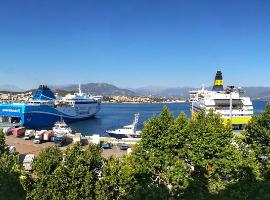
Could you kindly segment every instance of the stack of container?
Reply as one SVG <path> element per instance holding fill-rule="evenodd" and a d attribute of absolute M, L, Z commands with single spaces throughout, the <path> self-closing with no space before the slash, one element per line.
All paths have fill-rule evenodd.
<path fill-rule="evenodd" d="M 54 134 L 52 130 L 50 130 L 43 133 L 43 140 L 46 141 L 50 141 L 52 136 L 54 136 Z"/>
<path fill-rule="evenodd" d="M 12 131 L 12 135 L 16 137 L 20 137 L 23 136 L 26 130 L 26 128 L 24 127 L 20 127 L 18 128 L 14 128 Z"/>

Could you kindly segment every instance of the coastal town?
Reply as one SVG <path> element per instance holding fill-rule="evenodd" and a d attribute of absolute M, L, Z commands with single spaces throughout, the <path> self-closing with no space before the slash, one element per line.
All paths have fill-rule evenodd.
<path fill-rule="evenodd" d="M 117 95 L 115 96 L 108 96 L 110 97 L 105 96 L 101 96 L 103 104 L 104 103 L 182 103 L 187 102 L 187 98 L 184 97 L 180 98 L 157 97 L 137 96 L 121 96 Z M 13 101 L 23 102 L 29 100 L 33 95 L 33 91 L 28 91 L 26 92 L 0 92 L 0 102 L 4 102 Z M 65 94 L 68 94 L 67 90 L 66 92 L 65 90 Z M 56 93 L 56 97 L 60 94 Z"/>

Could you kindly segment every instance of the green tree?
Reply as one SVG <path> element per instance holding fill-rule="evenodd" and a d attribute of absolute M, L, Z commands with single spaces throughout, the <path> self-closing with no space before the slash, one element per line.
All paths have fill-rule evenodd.
<path fill-rule="evenodd" d="M 221 117 L 211 112 L 207 114 L 203 111 L 199 112 L 195 119 L 188 120 L 183 113 L 175 120 L 166 107 L 161 114 L 151 119 L 145 123 L 141 141 L 135 149 L 129 159 L 134 167 L 135 178 L 137 182 L 136 187 L 144 186 L 144 190 L 137 190 L 137 194 L 144 194 L 140 191 L 147 191 L 147 186 L 154 186 L 164 193 L 163 199 L 169 198 L 180 199 L 193 199 L 195 194 L 197 199 L 208 199 L 217 195 L 220 191 L 224 191 L 228 187 L 237 183 L 239 179 L 248 173 L 246 168 L 250 169 L 254 175 L 254 182 L 257 182 L 259 177 L 258 167 L 252 154 L 243 151 L 244 147 L 243 143 L 238 143 L 238 139 L 234 135 L 230 126 L 224 126 Z M 151 189 L 147 192 L 151 193 Z"/>
<path fill-rule="evenodd" d="M 57 147 L 52 147 L 46 150 L 39 155 L 34 165 L 35 167 L 35 173 L 36 177 L 31 187 L 34 188 L 26 195 L 30 199 L 59 199 L 57 200 L 66 199 L 95 199 L 95 185 L 98 178 L 98 173 L 100 169 L 101 155 L 100 148 L 95 145 L 89 145 L 85 150 L 78 144 L 76 144 L 71 147 L 67 148 L 63 155 Z"/>
<path fill-rule="evenodd" d="M 96 198 L 101 200 L 120 199 L 131 199 L 132 189 L 136 184 L 136 181 L 134 175 L 134 170 L 133 166 L 129 164 L 128 159 L 129 158 L 125 158 L 122 160 L 120 160 L 116 158 L 111 158 L 109 159 L 104 161 L 102 169 L 102 175 L 96 186 Z"/>
<path fill-rule="evenodd" d="M 134 197 L 138 198 L 161 199 L 165 199 L 173 197 L 177 197 L 182 194 L 185 189 L 188 185 L 188 180 L 192 170 L 191 166 L 184 161 L 184 156 L 183 149 L 185 141 L 185 134 L 184 130 L 186 125 L 188 124 L 188 119 L 183 113 L 175 120 L 166 106 L 161 113 L 161 114 L 151 119 L 144 124 L 141 141 L 135 149 L 130 157 L 130 160 L 135 169 L 134 173 L 137 181 L 136 190 L 134 193 Z"/>
<path fill-rule="evenodd" d="M 208 184 L 208 189 L 210 193 L 216 193 L 220 190 L 224 189 L 226 181 L 224 180 L 227 179 L 237 172 L 241 159 L 241 154 L 233 143 L 234 136 L 232 130 L 229 126 L 224 126 L 221 117 L 211 112 L 207 115 L 204 111 L 200 111 L 195 119 L 191 120 L 186 129 L 187 133 L 186 135 L 188 138 L 185 144 L 186 154 L 187 158 L 194 167 L 196 174 L 201 173 L 199 177 L 207 176 Z"/>
<path fill-rule="evenodd" d="M 5 136 L 2 129 L 0 129 L 0 154 L 4 154 L 2 153 L 6 152 L 6 147 L 7 147 L 5 143 Z"/>
<path fill-rule="evenodd" d="M 141 134 L 142 138 L 141 142 L 140 142 L 143 147 L 144 145 L 145 150 L 152 149 L 156 149 L 162 151 L 165 147 L 166 149 L 166 144 L 164 143 L 164 139 L 171 124 L 173 124 L 174 120 L 173 116 L 171 114 L 166 106 L 165 105 L 162 111 L 159 116 L 154 117 L 149 120 L 144 124 L 144 128 Z"/>
<path fill-rule="evenodd" d="M 38 156 L 35 161 L 33 166 L 35 174 L 39 177 L 41 177 L 50 174 L 59 166 L 60 166 L 63 159 L 63 156 L 61 150 L 55 145 L 56 146 L 49 147 L 42 151 Z"/>
<path fill-rule="evenodd" d="M 9 154 L 9 153 L 6 149 L 5 141 L 5 137 L 1 129 L 0 132 L 0 198 L 3 198 L 7 200 L 14 200 L 25 199 L 25 192 L 20 182 L 21 170 L 19 163 L 19 156 L 16 154 Z"/>
<path fill-rule="evenodd" d="M 248 123 L 245 133 L 244 131 L 244 136 L 243 140 L 245 144 L 249 147 L 250 150 L 254 151 L 257 159 L 260 163 L 262 168 L 261 169 L 262 173 L 268 178 L 270 178 L 270 104 L 268 104 L 265 109 L 265 111 L 258 115 L 254 115 L 251 120 L 249 124 Z"/>

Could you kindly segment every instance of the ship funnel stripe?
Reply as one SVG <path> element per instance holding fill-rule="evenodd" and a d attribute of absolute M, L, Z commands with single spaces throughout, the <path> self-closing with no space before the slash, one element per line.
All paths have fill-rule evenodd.
<path fill-rule="evenodd" d="M 216 91 L 222 91 L 224 90 L 223 85 L 224 85 L 223 80 L 222 73 L 221 71 L 217 71 L 215 78 L 214 84 L 213 87 L 213 89 L 211 90 Z"/>
<path fill-rule="evenodd" d="M 36 91 L 33 97 L 31 98 L 34 100 L 51 100 L 56 99 L 55 95 L 54 94 L 47 86 L 41 85 Z"/>
<path fill-rule="evenodd" d="M 219 86 L 223 86 L 223 80 L 215 80 L 215 81 L 214 85 Z"/>

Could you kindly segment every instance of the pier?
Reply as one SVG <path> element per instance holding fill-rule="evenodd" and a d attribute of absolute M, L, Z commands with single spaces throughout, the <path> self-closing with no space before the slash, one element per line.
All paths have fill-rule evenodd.
<path fill-rule="evenodd" d="M 105 149 L 103 149 L 102 154 L 103 157 L 107 158 L 112 156 L 115 157 L 122 157 L 126 155 L 127 155 L 127 150 L 120 150 L 119 146 L 117 145 L 122 144 L 127 144 L 130 148 L 138 142 L 139 142 L 139 139 L 132 139 L 128 138 L 122 139 L 118 139 L 106 137 L 97 137 L 100 135 L 94 135 L 90 136 L 82 136 L 81 139 L 81 145 L 86 148 L 89 143 L 93 143 L 99 145 L 103 142 L 106 142 L 111 144 L 111 148 Z M 10 136 L 5 136 L 5 140 L 7 145 L 15 147 L 17 152 L 22 155 L 31 154 L 33 154 L 38 155 L 40 152 L 49 147 L 55 145 L 55 144 L 56 143 L 47 141 L 48 142 L 43 142 L 40 144 L 34 144 L 33 140 L 25 140 L 21 137 L 16 137 L 12 135 L 8 135 Z M 62 147 L 58 147 L 63 150 L 73 145 L 73 139 L 75 136 L 75 134 L 69 134 L 67 138 L 67 143 Z"/>

